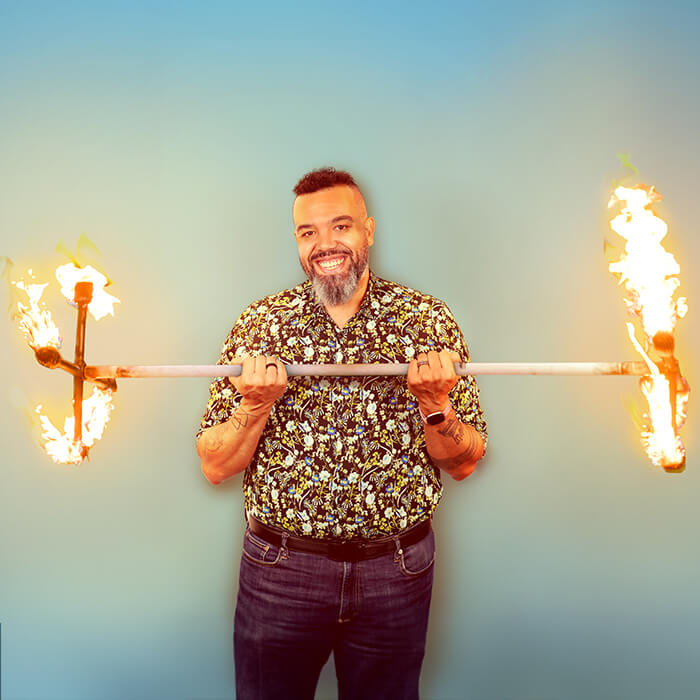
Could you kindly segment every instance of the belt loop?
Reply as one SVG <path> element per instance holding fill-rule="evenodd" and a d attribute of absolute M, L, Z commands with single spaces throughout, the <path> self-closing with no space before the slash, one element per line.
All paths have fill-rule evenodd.
<path fill-rule="evenodd" d="M 282 535 L 281 550 L 281 554 L 282 558 L 286 559 L 288 558 L 288 554 L 287 541 L 288 537 L 287 533 Z"/>
<path fill-rule="evenodd" d="M 396 536 L 392 536 L 392 541 L 393 540 L 395 544 L 394 561 L 397 562 L 399 561 L 403 553 L 401 546 L 400 540 L 398 535 L 394 535 Z"/>

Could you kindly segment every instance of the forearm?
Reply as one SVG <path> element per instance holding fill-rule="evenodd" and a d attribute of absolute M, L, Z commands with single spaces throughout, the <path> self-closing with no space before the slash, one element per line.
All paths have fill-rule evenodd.
<path fill-rule="evenodd" d="M 471 473 L 484 453 L 483 441 L 479 433 L 473 426 L 460 422 L 452 408 L 451 408 L 444 421 L 436 425 L 424 424 L 426 447 L 433 464 L 457 480 L 463 479 Z"/>
<path fill-rule="evenodd" d="M 236 474 L 245 470 L 250 462 L 256 449 L 272 407 L 251 402 L 243 399 L 231 418 L 225 422 L 207 429 L 200 436 L 197 442 L 197 451 L 201 461 L 202 472 L 211 483 L 218 484 Z"/>

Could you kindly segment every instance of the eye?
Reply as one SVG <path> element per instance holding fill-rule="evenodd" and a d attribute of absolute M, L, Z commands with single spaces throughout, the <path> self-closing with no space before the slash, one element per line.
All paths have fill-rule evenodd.
<path fill-rule="evenodd" d="M 349 225 L 342 224 L 338 224 L 335 229 L 344 230 L 350 227 L 347 226 Z"/>

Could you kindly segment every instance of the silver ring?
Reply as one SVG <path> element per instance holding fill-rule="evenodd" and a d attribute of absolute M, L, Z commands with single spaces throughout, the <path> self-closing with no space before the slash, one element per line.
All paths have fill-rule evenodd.
<path fill-rule="evenodd" d="M 426 360 L 421 360 L 423 361 L 418 361 L 417 366 L 419 367 L 423 365 L 429 365 L 429 362 Z"/>

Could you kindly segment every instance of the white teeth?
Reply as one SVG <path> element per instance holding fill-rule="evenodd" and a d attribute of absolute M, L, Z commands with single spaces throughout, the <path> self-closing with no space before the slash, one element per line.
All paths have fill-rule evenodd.
<path fill-rule="evenodd" d="M 341 257 L 340 259 L 336 259 L 331 261 L 319 261 L 319 265 L 324 269 L 329 270 L 334 269 L 338 267 L 342 264 L 343 260 Z"/>

